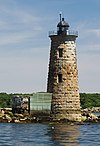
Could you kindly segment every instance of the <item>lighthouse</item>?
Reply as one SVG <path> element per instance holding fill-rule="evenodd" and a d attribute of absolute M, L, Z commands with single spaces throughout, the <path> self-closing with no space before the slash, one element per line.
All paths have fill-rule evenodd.
<path fill-rule="evenodd" d="M 57 120 L 60 119 L 65 119 L 69 121 L 81 121 L 80 102 L 79 90 L 78 81 L 78 71 L 77 67 L 76 48 L 76 39 L 78 36 L 78 32 L 69 30 L 69 25 L 60 14 L 60 19 L 58 24 L 57 25 L 57 30 L 56 32 L 52 31 L 49 32 L 49 36 L 51 40 L 50 56 L 49 65 L 48 77 L 47 86 L 47 92 L 52 93 L 51 110 L 51 116 L 52 118 Z"/>

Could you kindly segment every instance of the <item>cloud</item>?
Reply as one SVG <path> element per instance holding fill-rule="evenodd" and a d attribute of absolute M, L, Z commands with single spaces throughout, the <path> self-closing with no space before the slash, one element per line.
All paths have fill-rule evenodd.
<path fill-rule="evenodd" d="M 32 37 L 32 36 L 33 35 L 28 32 L 14 32 L 16 33 L 11 33 L 1 36 L 0 37 L 0 45 L 8 45 L 22 42 L 23 41 L 24 41 L 29 38 Z"/>
<path fill-rule="evenodd" d="M 46 47 L 43 43 L 43 38 L 41 37 L 43 32 L 44 26 L 43 28 L 44 21 L 43 23 L 43 18 L 41 19 L 38 15 L 34 14 L 34 10 L 29 10 L 28 8 L 17 6 L 15 1 L 10 0 L 10 1 L 1 5 L 0 6 L 0 85 L 0 91 L 9 92 L 31 92 L 38 91 L 42 90 L 42 91 L 46 90 L 46 84 L 48 60 L 48 56 L 49 45 L 46 49 Z"/>
<path fill-rule="evenodd" d="M 69 21 L 71 20 L 74 25 L 72 26 L 79 32 L 79 36 L 77 40 L 77 49 L 79 72 L 79 82 L 81 91 L 94 91 L 99 90 L 99 77 L 100 71 L 98 65 L 100 61 L 100 48 L 100 32 L 99 25 L 100 27 L 99 14 L 99 4 L 98 7 L 98 14 L 97 11 L 97 5 L 89 7 L 81 4 L 86 4 L 85 2 L 81 2 L 78 0 L 78 2 L 68 2 L 64 0 L 64 2 L 59 1 L 58 3 L 53 1 L 47 2 L 45 0 L 39 4 L 39 1 L 29 0 L 30 1 L 24 0 L 1 0 L 0 3 L 0 90 L 8 92 L 23 92 L 42 91 L 46 90 L 48 66 L 50 48 L 50 41 L 47 36 L 48 30 L 56 29 L 56 25 L 59 20 L 59 12 L 63 6 L 64 16 L 66 13 Z M 93 16 L 97 16 L 95 18 L 91 17 L 93 12 Z M 52 8 L 53 5 L 57 6 Z M 85 12 L 84 10 L 85 6 L 86 6 Z M 80 8 L 82 8 L 80 14 Z M 95 3 L 90 3 L 93 4 Z"/>
<path fill-rule="evenodd" d="M 100 74 L 100 70 L 98 66 L 98 65 L 100 61 L 100 30 L 98 26 L 93 23 L 94 22 L 92 19 L 91 21 L 88 20 L 80 22 L 78 26 L 77 25 L 77 29 L 79 32 L 79 38 L 77 40 L 77 58 L 78 62 L 79 80 L 79 84 L 80 92 L 100 92 L 100 88 L 99 90 L 100 84 L 100 80 L 99 76 Z M 98 20 L 95 21 L 95 22 L 99 24 L 100 24 L 100 21 Z"/>
<path fill-rule="evenodd" d="M 100 29 L 90 29 L 89 32 L 94 34 L 100 37 Z"/>
<path fill-rule="evenodd" d="M 78 64 L 79 80 L 79 87 L 81 92 L 100 92 L 100 88 L 99 90 L 100 84 L 100 77 L 99 79 L 100 73 L 100 69 L 98 65 L 100 61 L 100 55 L 94 54 L 88 55 L 90 54 L 80 54 L 78 57 Z"/>
<path fill-rule="evenodd" d="M 46 81 L 47 77 L 48 61 L 46 56 L 46 58 L 42 55 L 40 54 L 36 55 L 35 53 L 31 53 L 33 54 L 33 58 L 32 56 L 27 56 L 27 58 L 21 55 L 22 56 L 18 56 L 6 57 L 0 58 L 0 83 L 2 83 L 2 86 L 0 88 L 2 91 L 9 92 L 27 92 L 38 91 L 42 90 L 42 91 L 46 90 L 46 86 L 47 82 Z M 39 56 L 41 55 L 41 57 Z"/>
<path fill-rule="evenodd" d="M 5 6 L 0 6 L 0 43 L 1 47 L 2 45 L 6 46 L 5 45 L 15 44 L 23 42 L 23 43 L 27 41 L 25 40 L 29 41 L 27 40 L 31 38 L 37 37 L 42 30 L 42 28 L 40 24 L 41 19 L 37 16 L 33 15 L 33 13 L 31 14 L 29 10 L 27 11 L 23 9 L 18 8 L 14 7 L 16 8 L 12 10 L 9 6 L 8 8 L 7 5 L 3 5 Z M 10 2 L 12 2 L 11 0 Z"/>
<path fill-rule="evenodd" d="M 78 53 L 81 53 L 79 54 L 83 53 L 87 54 L 88 53 L 89 55 L 94 54 L 100 54 L 100 27 L 99 29 L 96 25 L 95 27 L 95 23 L 94 26 L 92 22 L 94 21 L 89 21 L 89 20 L 87 21 L 83 21 L 79 22 L 78 26 L 77 27 L 78 33 L 79 31 L 79 36 L 77 40 Z M 98 20 L 95 22 L 98 22 L 99 25 L 100 22 Z"/>

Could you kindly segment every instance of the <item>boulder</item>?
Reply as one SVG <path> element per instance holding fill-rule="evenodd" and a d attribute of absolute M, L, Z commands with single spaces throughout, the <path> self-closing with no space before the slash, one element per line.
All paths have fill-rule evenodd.
<path fill-rule="evenodd" d="M 11 122 L 12 120 L 12 118 L 7 114 L 6 113 L 5 118 L 8 122 Z"/>
<path fill-rule="evenodd" d="M 17 113 L 13 115 L 16 117 L 23 118 L 25 116 L 22 114 L 17 114 Z"/>
<path fill-rule="evenodd" d="M 93 121 L 97 121 L 98 119 L 98 118 L 95 114 L 91 113 L 89 113 L 88 116 L 88 120 Z"/>
<path fill-rule="evenodd" d="M 17 118 L 16 120 L 15 118 L 14 123 L 20 123 L 20 122 Z"/>
<path fill-rule="evenodd" d="M 86 121 L 87 120 L 87 116 L 82 116 L 81 118 L 82 122 Z"/>

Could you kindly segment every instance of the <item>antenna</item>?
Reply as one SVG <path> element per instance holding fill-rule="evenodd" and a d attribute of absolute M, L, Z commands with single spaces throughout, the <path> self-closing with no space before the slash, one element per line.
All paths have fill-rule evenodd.
<path fill-rule="evenodd" d="M 59 16 L 60 14 L 60 23 L 61 21 L 61 17 L 62 13 L 61 10 Z"/>

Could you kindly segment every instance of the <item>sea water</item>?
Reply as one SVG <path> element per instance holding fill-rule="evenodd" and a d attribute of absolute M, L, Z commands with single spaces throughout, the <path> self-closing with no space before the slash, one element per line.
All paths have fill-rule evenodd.
<path fill-rule="evenodd" d="M 4 123 L 0 123 L 0 146 L 100 146 L 100 124 L 98 123 L 86 123 L 81 125 L 71 124 L 63 123 L 65 124 L 24 124 Z"/>

